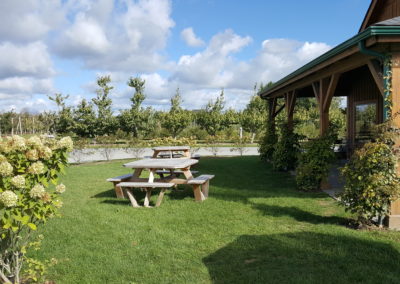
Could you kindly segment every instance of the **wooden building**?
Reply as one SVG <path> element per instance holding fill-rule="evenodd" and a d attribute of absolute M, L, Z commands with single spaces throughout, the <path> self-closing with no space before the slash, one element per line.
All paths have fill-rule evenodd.
<path fill-rule="evenodd" d="M 262 98 L 269 100 L 270 110 L 270 119 L 274 119 L 277 113 L 285 108 L 289 124 L 293 122 L 293 114 L 296 104 L 296 99 L 302 97 L 313 97 L 317 99 L 320 116 L 320 133 L 323 134 L 327 130 L 329 123 L 329 107 L 334 96 L 347 97 L 347 140 L 348 146 L 351 150 L 355 145 L 359 129 L 357 129 L 356 118 L 357 111 L 368 107 L 375 111 L 375 123 L 382 123 L 387 117 L 388 106 L 386 98 L 391 95 L 393 113 L 400 111 L 400 0 L 372 0 L 358 33 L 354 36 L 285 77 L 277 82 L 271 87 L 260 92 Z M 400 202 L 395 202 L 392 206 L 389 226 L 400 228 Z M 284 98 L 285 106 L 277 109 L 277 98 Z M 394 118 L 396 124 L 400 127 L 400 115 Z"/>

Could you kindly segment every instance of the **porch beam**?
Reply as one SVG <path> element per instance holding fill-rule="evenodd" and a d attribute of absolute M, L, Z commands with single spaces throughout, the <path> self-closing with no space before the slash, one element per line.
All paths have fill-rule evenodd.
<path fill-rule="evenodd" d="M 328 111 L 331 104 L 332 99 L 336 90 L 336 89 L 341 73 L 334 73 L 330 78 L 330 80 L 328 88 L 326 92 L 325 99 L 323 105 L 323 109 L 324 111 Z"/>
<path fill-rule="evenodd" d="M 283 104 L 273 115 L 274 119 L 285 107 L 285 104 Z"/>
<path fill-rule="evenodd" d="M 285 103 L 287 115 L 287 119 L 288 125 L 289 128 L 293 128 L 293 117 L 295 105 L 296 97 L 296 90 L 294 90 L 285 94 Z"/>
<path fill-rule="evenodd" d="M 318 105 L 320 101 L 320 95 L 319 82 L 314 82 L 311 84 L 313 89 L 314 95 L 316 97 Z"/>
<path fill-rule="evenodd" d="M 287 92 L 294 89 L 300 89 L 311 85 L 315 82 L 320 80 L 321 78 L 325 78 L 331 76 L 336 73 L 344 73 L 348 71 L 352 70 L 367 64 L 371 57 L 361 56 L 355 56 L 351 60 L 350 58 L 345 61 L 346 62 L 340 61 L 333 65 L 328 67 L 324 70 L 319 71 L 314 73 L 306 78 L 297 81 L 292 84 L 281 89 L 276 91 L 271 97 L 281 97 Z"/>
<path fill-rule="evenodd" d="M 318 81 L 312 83 L 312 87 L 314 92 L 314 94 L 317 99 L 318 107 L 320 118 L 320 135 L 325 134 L 328 129 L 329 125 L 329 108 L 337 86 L 341 73 L 335 73 L 330 76 L 326 78 L 321 79 Z"/>
<path fill-rule="evenodd" d="M 325 106 L 325 101 L 327 98 L 327 92 L 329 87 L 330 79 L 331 78 L 324 78 L 320 80 L 319 89 L 319 98 L 320 98 L 318 103 L 320 118 L 320 136 L 324 135 L 328 129 L 329 123 L 329 106 L 327 111 L 326 109 L 325 111 L 324 104 Z"/>
<path fill-rule="evenodd" d="M 383 71 L 379 64 L 376 60 L 369 60 L 368 63 L 368 67 L 380 92 L 383 97 L 384 95 L 384 84 Z"/>
<path fill-rule="evenodd" d="M 341 66 L 345 65 L 350 61 L 357 61 L 361 56 L 365 60 L 365 55 L 356 55 L 359 51 L 358 47 L 354 46 L 345 51 L 340 54 L 329 59 L 320 64 L 289 80 L 283 84 L 280 89 L 274 90 L 270 94 L 279 93 L 281 97 L 281 95 L 289 90 L 287 89 L 297 89 L 302 88 L 296 84 L 297 82 L 302 81 L 307 77 L 316 74 L 320 74 L 325 71 L 323 69 L 328 69 L 337 64 L 341 65 Z M 306 84 L 307 85 L 311 84 L 312 81 L 318 80 L 318 78 L 312 78 L 311 81 Z M 369 47 L 368 42 L 365 46 Z M 328 75 L 318 76 L 323 77 Z"/>

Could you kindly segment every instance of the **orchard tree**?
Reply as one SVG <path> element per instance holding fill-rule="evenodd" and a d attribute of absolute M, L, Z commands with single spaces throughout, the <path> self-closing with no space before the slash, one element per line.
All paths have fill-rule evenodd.
<path fill-rule="evenodd" d="M 68 133 L 72 131 L 74 126 L 74 123 L 72 115 L 72 108 L 66 105 L 66 101 L 69 97 L 69 95 L 65 95 L 65 96 L 60 93 L 53 94 L 55 95 L 53 96 L 47 96 L 50 100 L 55 102 L 58 108 L 56 119 L 54 123 L 55 132 L 63 134 Z"/>
<path fill-rule="evenodd" d="M 224 115 L 223 111 L 225 102 L 224 97 L 224 90 L 222 89 L 220 94 L 218 98 L 214 101 L 209 101 L 205 108 L 200 111 L 197 118 L 197 122 L 200 126 L 206 130 L 209 135 L 214 136 L 220 131 L 226 128 L 228 123 Z"/>
<path fill-rule="evenodd" d="M 74 131 L 78 136 L 83 137 L 94 137 L 95 135 L 95 131 L 94 126 L 96 122 L 96 116 L 92 104 L 87 102 L 84 98 L 78 105 L 75 110 L 74 113 L 74 120 L 75 122 L 74 127 Z"/>
<path fill-rule="evenodd" d="M 244 130 L 252 134 L 251 139 L 251 143 L 253 143 L 257 132 L 264 128 L 263 127 L 265 122 L 266 110 L 266 106 L 265 101 L 261 99 L 262 98 L 255 93 L 251 98 L 249 103 L 241 114 L 240 117 L 240 123 Z M 256 84 L 253 91 L 256 91 Z"/>
<path fill-rule="evenodd" d="M 97 115 L 95 124 L 96 134 L 101 135 L 111 134 L 115 132 L 115 126 L 116 122 L 114 117 L 112 113 L 112 101 L 109 97 L 110 92 L 113 88 L 113 86 L 108 86 L 111 81 L 110 76 L 102 76 L 97 79 L 97 84 L 100 88 L 96 90 L 97 97 L 92 99 L 93 103 L 97 108 Z"/>
<path fill-rule="evenodd" d="M 139 77 L 132 77 L 128 80 L 127 85 L 135 89 L 135 92 L 131 98 L 131 108 L 128 110 L 122 111 L 119 118 L 122 129 L 127 132 L 131 132 L 134 137 L 138 138 L 140 134 L 147 135 L 151 130 L 153 126 L 153 119 L 154 113 L 151 108 L 143 108 L 142 104 L 146 97 L 144 93 L 145 81 Z"/>
<path fill-rule="evenodd" d="M 162 126 L 167 129 L 174 138 L 176 138 L 178 134 L 190 124 L 191 120 L 191 113 L 185 110 L 183 110 L 181 106 L 182 100 L 179 90 L 177 87 L 176 93 L 171 99 L 171 108 L 169 112 L 164 115 L 162 123 Z"/>

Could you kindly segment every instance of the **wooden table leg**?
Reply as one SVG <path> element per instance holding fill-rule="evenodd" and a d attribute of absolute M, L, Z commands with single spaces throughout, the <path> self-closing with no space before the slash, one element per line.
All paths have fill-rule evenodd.
<path fill-rule="evenodd" d="M 186 151 L 184 151 L 184 155 L 183 156 L 187 158 L 191 158 L 190 151 L 188 150 Z"/>
<path fill-rule="evenodd" d="M 135 169 L 131 179 L 132 180 L 139 178 L 143 170 L 144 169 L 138 168 L 136 169 Z"/>
<path fill-rule="evenodd" d="M 151 207 L 149 206 L 150 202 L 151 193 L 152 189 L 151 188 L 147 188 L 146 190 L 146 194 L 144 202 L 144 207 Z"/>
<path fill-rule="evenodd" d="M 182 169 L 182 171 L 186 179 L 188 180 L 193 178 L 193 176 L 189 168 L 185 168 L 187 169 Z"/>
<path fill-rule="evenodd" d="M 163 187 L 160 191 L 159 195 L 157 199 L 155 207 L 159 207 L 160 206 L 164 196 L 166 189 L 164 188 Z"/>
<path fill-rule="evenodd" d="M 131 203 L 134 208 L 139 208 L 140 206 L 137 202 L 132 193 L 129 189 L 126 189 L 126 193 L 128 197 L 129 198 Z"/>

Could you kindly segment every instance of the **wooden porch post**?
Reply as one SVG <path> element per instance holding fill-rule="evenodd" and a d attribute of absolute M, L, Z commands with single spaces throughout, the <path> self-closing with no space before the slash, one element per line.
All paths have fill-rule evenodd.
<path fill-rule="evenodd" d="M 400 128 L 400 115 L 393 115 L 400 111 L 400 53 L 393 53 L 392 56 L 392 113 L 394 118 L 393 121 L 396 126 Z M 399 199 L 391 203 L 391 210 L 389 218 L 389 228 L 396 229 L 400 229 L 400 199 Z M 400 165 L 398 165 L 397 174 L 400 175 Z"/>
<path fill-rule="evenodd" d="M 287 119 L 288 127 L 291 129 L 293 129 L 293 118 L 295 105 L 296 99 L 296 91 L 294 90 L 285 94 L 285 106 L 287 115 Z"/>
<path fill-rule="evenodd" d="M 276 109 L 276 103 L 277 99 L 275 98 L 271 98 L 273 99 L 268 99 L 268 119 L 270 123 L 275 124 L 275 114 L 274 116 Z"/>
<path fill-rule="evenodd" d="M 321 80 L 312 84 L 313 90 L 317 100 L 320 117 L 320 134 L 321 136 L 325 134 L 329 127 L 329 109 L 333 96 L 335 92 L 338 81 L 340 77 L 340 73 L 336 73 L 328 77 Z"/>

